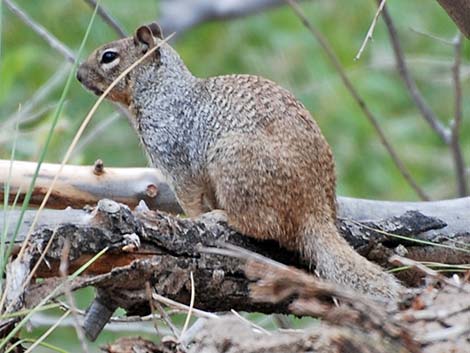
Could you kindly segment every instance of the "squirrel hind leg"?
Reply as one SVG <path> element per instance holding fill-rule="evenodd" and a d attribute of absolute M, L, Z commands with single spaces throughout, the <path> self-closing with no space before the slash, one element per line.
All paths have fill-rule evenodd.
<path fill-rule="evenodd" d="M 274 239 L 287 248 L 298 250 L 297 242 L 295 238 L 303 217 L 303 199 L 295 193 L 300 187 L 291 170 L 292 166 L 273 152 L 279 147 L 263 136 L 248 136 L 244 134 L 232 133 L 218 141 L 209 153 L 208 174 L 215 193 L 218 206 L 227 213 L 229 225 L 240 233 L 260 239 Z"/>

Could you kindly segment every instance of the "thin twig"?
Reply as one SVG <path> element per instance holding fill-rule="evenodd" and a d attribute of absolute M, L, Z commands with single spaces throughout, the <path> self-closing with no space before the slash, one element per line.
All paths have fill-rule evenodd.
<path fill-rule="evenodd" d="M 54 36 L 49 33 L 43 26 L 36 22 L 11 0 L 3 0 L 6 6 L 19 18 L 28 26 L 32 29 L 40 36 L 53 48 L 60 52 L 68 61 L 73 63 L 75 61 L 75 57 L 74 53 Z"/>
<path fill-rule="evenodd" d="M 453 42 L 444 38 L 439 37 L 433 34 L 416 29 L 412 27 L 410 27 L 410 30 L 415 33 L 429 38 L 451 46 L 453 45 Z"/>
<path fill-rule="evenodd" d="M 460 142 L 460 133 L 463 115 L 462 106 L 461 66 L 462 50 L 462 40 L 463 38 L 460 30 L 453 41 L 454 47 L 454 63 L 452 69 L 452 74 L 454 86 L 454 118 L 451 124 L 451 143 L 450 147 L 452 152 L 455 168 L 457 183 L 457 188 L 458 196 L 462 197 L 468 195 L 468 181 L 466 173 L 466 169 Z"/>
<path fill-rule="evenodd" d="M 377 133 L 381 142 L 389 153 L 394 163 L 402 175 L 411 187 L 422 200 L 430 200 L 428 196 L 416 182 L 388 140 L 379 124 L 377 119 L 369 109 L 363 98 L 359 94 L 348 77 L 339 60 L 326 39 L 323 35 L 307 18 L 295 0 L 285 0 L 290 6 L 306 28 L 311 32 L 316 39 L 339 74 L 345 86 L 361 109 L 366 117 L 372 125 Z"/>
<path fill-rule="evenodd" d="M 157 301 L 162 303 L 170 307 L 171 307 L 188 312 L 190 308 L 190 307 L 184 304 L 175 301 L 160 295 L 154 292 L 152 295 L 152 298 Z M 193 311 L 194 315 L 203 318 L 218 318 L 218 316 L 214 314 L 198 309 L 193 308 Z"/>
<path fill-rule="evenodd" d="M 241 315 L 236 311 L 233 309 L 231 309 L 231 313 L 236 316 L 239 320 L 251 326 L 256 330 L 257 330 L 262 333 L 267 335 L 270 336 L 273 334 L 262 327 L 247 319 Z"/>
<path fill-rule="evenodd" d="M 452 327 L 447 328 L 438 330 L 433 330 L 421 336 L 422 337 L 418 336 L 417 339 L 421 344 L 429 344 L 434 342 L 443 341 L 450 341 L 455 340 L 459 337 L 463 337 L 467 336 L 470 331 L 470 321 L 465 324 L 461 325 L 456 325 Z"/>
<path fill-rule="evenodd" d="M 152 318 L 152 322 L 154 327 L 157 334 L 158 335 L 160 335 L 159 329 L 158 327 L 156 310 L 157 310 L 154 299 L 153 301 L 152 298 L 152 289 L 150 283 L 147 281 L 145 284 L 145 292 L 148 300 Z M 163 320 L 165 319 L 163 315 L 158 316 Z M 167 315 L 166 311 L 164 315 Z"/>
<path fill-rule="evenodd" d="M 354 59 L 355 60 L 359 60 L 365 48 L 367 43 L 371 40 L 372 40 L 372 35 L 376 25 L 379 16 L 386 2 L 386 0 L 381 0 L 381 2 L 379 5 L 374 17 L 372 21 L 369 29 L 358 52 Z"/>
<path fill-rule="evenodd" d="M 73 295 L 71 290 L 70 283 L 67 281 L 69 265 L 69 258 L 71 246 L 71 242 L 70 238 L 65 238 L 59 266 L 59 272 L 64 281 L 64 293 L 69 303 L 70 309 L 72 316 L 73 320 L 73 324 L 83 352 L 85 353 L 89 353 L 87 342 L 86 344 L 85 334 L 81 325 L 78 318 L 77 309 Z"/>
<path fill-rule="evenodd" d="M 451 140 L 451 134 L 448 128 L 444 126 L 432 110 L 422 95 L 410 73 L 404 58 L 404 54 L 399 40 L 397 31 L 388 10 L 387 6 L 384 6 L 382 13 L 382 18 L 384 19 L 392 46 L 396 62 L 397 69 L 400 76 L 404 82 L 410 95 L 416 106 L 425 120 L 441 139 L 446 144 L 450 144 Z"/>
<path fill-rule="evenodd" d="M 23 123 L 30 122 L 42 114 L 36 114 L 30 115 L 31 111 L 51 93 L 64 79 L 66 74 L 70 68 L 70 64 L 65 64 L 58 70 L 37 90 L 35 92 L 23 105 L 22 103 L 22 109 L 18 111 L 6 119 L 0 126 L 0 130 L 5 131 L 7 128 L 15 123 L 18 118 L 22 124 Z M 49 109 L 50 105 L 46 108 Z"/>
<path fill-rule="evenodd" d="M 160 315 L 154 314 L 150 314 L 145 316 L 138 316 L 138 315 L 122 317 L 120 316 L 112 316 L 109 320 L 109 322 L 122 323 L 126 323 L 149 322 L 155 319 L 161 319 Z M 185 313 L 185 311 L 178 309 L 174 309 L 166 311 L 169 316 L 176 314 Z M 64 302 L 60 301 L 56 301 L 60 306 L 63 311 L 70 310 L 70 306 Z M 77 309 L 77 314 L 81 316 L 85 316 L 87 311 L 83 310 Z"/>
<path fill-rule="evenodd" d="M 179 331 L 177 327 L 173 324 L 169 316 L 166 312 L 162 306 L 158 301 L 154 300 L 153 295 L 150 299 L 153 303 L 151 304 L 156 306 L 154 307 L 159 311 L 161 319 L 165 323 L 172 333 L 174 337 L 180 337 Z"/>
<path fill-rule="evenodd" d="M 457 314 L 470 310 L 470 302 L 463 303 L 465 304 L 460 303 L 456 305 L 449 305 L 443 308 L 433 308 L 422 310 L 410 310 L 403 312 L 399 313 L 395 316 L 397 320 L 402 321 L 411 322 L 424 321 L 433 321 L 444 320 Z"/>
<path fill-rule="evenodd" d="M 118 23 L 116 19 L 111 16 L 101 5 L 98 5 L 98 14 L 104 21 L 106 23 L 117 33 L 120 38 L 128 37 L 127 36 L 127 35 L 120 24 Z M 96 8 L 97 4 L 96 0 L 84 0 L 92 9 Z"/>

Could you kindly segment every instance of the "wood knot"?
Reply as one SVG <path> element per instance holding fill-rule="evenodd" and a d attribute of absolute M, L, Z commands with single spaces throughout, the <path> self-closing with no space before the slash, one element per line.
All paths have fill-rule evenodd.
<path fill-rule="evenodd" d="M 104 163 L 101 159 L 97 159 L 94 163 L 93 172 L 95 175 L 99 176 L 103 174 L 104 174 Z"/>

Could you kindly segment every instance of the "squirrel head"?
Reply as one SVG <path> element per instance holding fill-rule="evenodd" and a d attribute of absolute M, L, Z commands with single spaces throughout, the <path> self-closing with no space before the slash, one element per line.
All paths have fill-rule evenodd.
<path fill-rule="evenodd" d="M 108 43 L 98 48 L 89 56 L 87 60 L 80 65 L 77 72 L 77 79 L 88 89 L 97 95 L 101 95 L 119 75 L 149 50 L 159 43 L 163 39 L 162 30 L 156 22 L 151 24 L 142 26 L 135 31 L 134 36 L 125 38 Z M 131 99 L 131 79 L 133 72 L 139 70 L 138 66 L 125 77 L 120 80 L 109 93 L 106 98 L 123 104 L 129 106 Z M 150 61 L 158 63 L 160 60 L 160 47 L 145 61 Z"/>

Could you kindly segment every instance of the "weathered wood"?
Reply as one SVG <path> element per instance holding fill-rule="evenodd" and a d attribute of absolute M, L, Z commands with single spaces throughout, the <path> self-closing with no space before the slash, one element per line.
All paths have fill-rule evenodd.
<path fill-rule="evenodd" d="M 44 263 L 38 268 L 37 277 L 56 277 L 64 239 L 69 238 L 73 240 L 69 258 L 71 271 L 75 270 L 106 246 L 110 250 L 88 269 L 88 274 L 101 276 L 92 283 L 113 292 L 118 305 L 128 308 L 132 312 L 143 312 L 147 306 L 147 300 L 143 292 L 145 282 L 150 280 L 158 292 L 175 300 L 187 303 L 189 299 L 189 272 L 193 270 L 196 280 L 196 291 L 204 294 L 197 296 L 197 307 L 213 311 L 221 311 L 233 308 L 239 310 L 269 312 L 285 312 L 285 306 L 273 306 L 251 302 L 248 298 L 248 282 L 243 273 L 243 267 L 239 260 L 201 253 L 199 248 L 215 246 L 220 242 L 228 242 L 264 255 L 277 261 L 301 268 L 306 268 L 297 255 L 280 248 L 275 242 L 260 242 L 248 237 L 238 234 L 221 224 L 208 229 L 204 224 L 154 211 L 130 211 L 126 206 L 114 207 L 112 212 L 102 208 L 107 204 L 116 204 L 111 201 L 101 201 L 99 206 L 94 212 L 73 210 L 49 211 L 47 217 L 53 212 L 57 214 L 63 213 L 62 222 L 52 221 L 49 226 L 46 219 L 42 219 L 42 225 L 33 236 L 29 254 L 34 262 L 53 233 L 55 237 Z M 340 228 L 352 244 L 361 249 L 361 253 L 373 260 L 385 265 L 397 246 L 402 245 L 401 252 L 426 255 L 426 259 L 433 254 L 437 259 L 442 252 L 440 247 L 391 238 L 383 234 L 371 231 L 371 227 L 404 234 L 410 234 L 434 227 L 443 227 L 437 220 L 415 214 L 406 214 L 402 217 L 366 224 L 342 222 Z M 468 253 L 445 248 L 446 253 L 452 252 L 457 263 L 469 263 Z M 135 252 L 124 250 L 137 240 L 141 247 Z M 449 245 L 469 238 L 467 233 L 463 239 L 459 237 L 445 241 Z M 414 284 L 419 283 L 419 278 L 413 277 Z M 80 282 L 79 287 L 89 283 Z M 71 215 L 70 221 L 66 215 Z"/>
<path fill-rule="evenodd" d="M 48 215 L 57 214 L 49 226 L 47 219 L 42 219 L 41 227 L 34 233 L 23 262 L 14 261 L 7 272 L 7 287 L 10 292 L 7 307 L 11 306 L 17 310 L 24 306 L 31 307 L 35 305 L 62 282 L 58 270 L 63 254 L 65 239 L 70 239 L 69 270 L 74 271 L 104 248 L 108 248 L 108 252 L 92 264 L 82 276 L 72 281 L 69 286 L 72 290 L 92 285 L 98 289 L 100 300 L 113 308 L 118 306 L 126 309 L 129 315 L 143 315 L 149 313 L 147 283 L 159 294 L 182 303 L 189 304 L 191 289 L 189 277 L 193 272 L 195 283 L 195 308 L 215 312 L 232 310 L 271 313 L 291 313 L 290 296 L 281 298 L 275 302 L 261 301 L 250 296 L 249 288 L 253 281 L 245 275 L 245 260 L 205 251 L 229 243 L 256 252 L 282 263 L 306 269 L 297 254 L 282 250 L 273 242 L 261 242 L 232 231 L 223 224 L 207 225 L 188 219 L 184 219 L 156 211 L 147 210 L 142 206 L 135 211 L 109 200 L 102 200 L 93 211 L 78 210 L 50 211 Z M 398 245 L 410 252 L 417 248 L 439 251 L 439 247 L 413 243 L 408 240 L 394 239 L 370 228 L 380 229 L 413 236 L 414 232 L 425 234 L 432 229 L 437 231 L 446 227 L 440 220 L 428 217 L 416 212 L 408 212 L 399 217 L 366 223 L 342 221 L 339 228 L 370 258 L 385 264 Z M 22 282 L 14 279 L 26 277 L 54 233 L 54 237 L 44 262 L 38 268 L 36 276 L 46 278 L 41 282 L 30 284 L 24 294 L 19 287 Z M 352 341 L 362 335 L 352 337 L 348 327 L 342 334 L 348 334 Z M 19 303 L 14 303 L 19 294 L 23 294 Z M 99 332 L 87 332 L 91 338 Z M 446 240 L 451 244 L 461 238 Z M 412 276 L 416 285 L 420 278 Z M 460 251 L 453 250 L 457 258 Z M 68 214 L 72 223 L 66 220 Z M 56 295 L 63 293 L 63 287 Z M 361 238 L 353 235 L 361 233 Z M 334 332 L 338 328 L 329 328 Z"/>
<path fill-rule="evenodd" d="M 223 353 L 302 353 L 306 352 L 329 353 L 342 353 L 346 352 L 363 353 L 439 353 L 444 352 L 467 353 L 470 348 L 468 340 L 470 311 L 470 284 L 453 282 L 443 283 L 439 290 L 433 284 L 433 278 L 428 278 L 430 285 L 403 299 L 399 312 L 393 311 L 370 301 L 364 297 L 319 280 L 298 270 L 274 263 L 270 260 L 243 254 L 247 256 L 246 275 L 255 282 L 252 287 L 251 298 L 275 303 L 292 297 L 289 310 L 296 315 L 312 315 L 321 318 L 320 322 L 300 330 L 288 330 L 262 331 L 241 320 L 237 316 L 227 315 L 196 322 L 191 329 L 192 333 L 178 338 L 165 338 L 158 345 L 141 339 L 121 339 L 105 347 L 105 351 L 115 353 L 126 353 L 132 351 L 130 347 L 145 347 L 153 352 L 170 353 L 193 353 L 200 352 Z M 342 305 L 337 306 L 326 298 L 336 297 Z"/>
<path fill-rule="evenodd" d="M 65 166 L 46 207 L 62 209 L 68 207 L 81 208 L 89 205 L 94 206 L 99 199 L 108 198 L 126 204 L 133 209 L 141 200 L 145 201 L 149 208 L 176 214 L 182 212 L 173 192 L 160 171 L 150 168 L 99 168 L 100 173 L 94 174 L 95 166 Z M 445 236 L 451 238 L 470 232 L 470 218 L 467 214 L 470 210 L 470 197 L 451 200 L 428 202 L 406 202 L 376 201 L 338 196 L 338 214 L 341 219 L 357 221 L 375 221 L 403 215 L 407 211 L 418 211 L 426 216 L 436 218 L 447 225 L 428 230 L 414 229 L 414 234 L 430 240 L 439 236 Z M 24 198 L 37 163 L 15 161 L 13 165 L 9 199 L 13 200 L 17 191 L 21 190 L 20 201 Z M 56 164 L 43 164 L 39 174 L 30 204 L 35 207 L 40 204 L 55 174 L 60 166 Z M 0 160 L 0 198 L 3 199 L 4 185 L 8 179 L 10 161 Z M 51 218 L 65 216 L 64 213 L 48 212 L 42 218 L 51 222 Z M 9 217 L 10 224 L 14 224 L 16 220 L 14 212 Z M 26 216 L 24 227 L 29 227 L 30 216 Z M 73 212 L 69 211 L 66 217 L 70 223 Z M 0 217 L 1 223 L 4 217 Z"/>
<path fill-rule="evenodd" d="M 82 166 L 66 165 L 63 170 L 46 205 L 47 208 L 63 209 L 67 207 L 82 208 L 88 205 L 95 206 L 99 199 L 110 198 L 122 203 L 135 207 L 143 199 L 151 209 L 157 209 L 173 213 L 180 213 L 181 209 L 176 200 L 174 195 L 162 174 L 159 170 L 150 168 L 108 168 L 102 165 L 94 166 Z M 11 171 L 11 175 L 9 179 L 10 165 L 10 160 L 0 160 L 0 198 L 4 198 L 4 185 L 9 182 L 10 188 L 9 199 L 12 203 L 16 195 L 20 191 L 19 202 L 23 201 L 37 166 L 35 162 L 14 161 Z M 40 205 L 55 176 L 61 166 L 57 164 L 42 163 L 30 201 L 32 208 Z"/>

